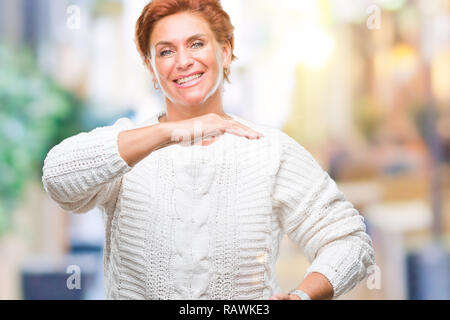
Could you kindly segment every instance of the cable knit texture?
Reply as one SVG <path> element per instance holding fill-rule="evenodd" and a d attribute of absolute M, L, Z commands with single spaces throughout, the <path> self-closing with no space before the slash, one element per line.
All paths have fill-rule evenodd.
<path fill-rule="evenodd" d="M 367 268 L 375 263 L 371 240 L 366 231 L 363 218 L 306 149 L 282 131 L 248 121 L 233 115 L 234 119 L 264 134 L 260 140 L 251 140 L 226 133 L 208 146 L 175 144 L 155 151 L 131 168 L 119 154 L 117 139 L 121 131 L 158 123 L 160 112 L 138 126 L 126 118 L 119 119 L 114 125 L 99 128 L 70 137 L 51 149 L 45 160 L 42 179 L 45 190 L 67 212 L 84 213 L 97 206 L 102 209 L 105 228 L 104 269 L 105 294 L 107 299 L 267 299 L 274 294 L 281 291 L 277 283 L 275 271 L 281 241 L 284 234 L 296 243 L 311 263 L 305 276 L 312 272 L 324 274 L 334 288 L 334 298 L 348 291 L 365 278 Z"/>

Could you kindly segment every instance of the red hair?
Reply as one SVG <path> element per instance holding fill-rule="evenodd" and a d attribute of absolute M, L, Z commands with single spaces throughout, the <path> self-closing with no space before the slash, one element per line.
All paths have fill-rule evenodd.
<path fill-rule="evenodd" d="M 135 38 L 137 48 L 145 64 L 150 65 L 150 49 L 149 47 L 151 34 L 156 23 L 161 19 L 170 15 L 182 12 L 189 12 L 200 15 L 207 21 L 217 41 L 222 44 L 228 41 L 231 47 L 232 61 L 237 58 L 233 55 L 234 45 L 234 28 L 231 23 L 229 15 L 223 10 L 220 0 L 153 0 L 145 6 L 141 14 L 136 23 Z M 224 71 L 224 77 L 229 83 L 229 71 Z"/>

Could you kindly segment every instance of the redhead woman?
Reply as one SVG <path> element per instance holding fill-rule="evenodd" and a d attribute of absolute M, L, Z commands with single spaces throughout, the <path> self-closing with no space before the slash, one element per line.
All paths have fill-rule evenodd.
<path fill-rule="evenodd" d="M 346 293 L 366 277 L 368 267 L 375 263 L 373 248 L 362 217 L 308 151 L 288 135 L 279 130 L 249 121 L 225 111 L 222 104 L 223 84 L 227 81 L 234 56 L 233 26 L 218 0 L 154 0 L 144 8 L 136 26 L 136 44 L 145 65 L 153 78 L 155 89 L 161 89 L 165 98 L 165 109 L 138 126 L 126 118 L 119 119 L 111 126 L 100 127 L 68 138 L 52 148 L 46 157 L 42 178 L 45 189 L 61 208 L 74 213 L 84 213 L 97 206 L 102 209 L 105 228 L 104 267 L 105 294 L 107 299 L 273 299 L 277 300 L 332 299 Z M 296 243 L 311 263 L 303 279 L 292 285 L 292 292 L 281 292 L 275 271 L 281 240 L 285 234 Z"/>

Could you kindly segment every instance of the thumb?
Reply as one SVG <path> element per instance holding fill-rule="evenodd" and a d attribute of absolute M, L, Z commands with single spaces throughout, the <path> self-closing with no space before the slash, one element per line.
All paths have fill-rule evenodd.
<path fill-rule="evenodd" d="M 274 298 L 271 300 L 284 300 L 288 299 L 288 295 L 284 293 L 280 292 L 281 293 L 277 293 L 271 297 Z"/>

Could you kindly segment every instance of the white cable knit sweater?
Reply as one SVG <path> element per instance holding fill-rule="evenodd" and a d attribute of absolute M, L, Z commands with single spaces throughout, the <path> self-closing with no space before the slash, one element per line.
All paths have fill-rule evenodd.
<path fill-rule="evenodd" d="M 157 123 L 162 111 L 138 126 L 126 118 L 121 118 L 112 126 L 101 127 L 66 139 L 51 149 L 45 160 L 42 179 L 45 190 L 63 209 L 80 214 L 98 206 L 102 209 L 106 235 L 104 253 L 104 278 L 106 299 L 266 299 L 280 291 L 276 278 L 275 268 L 281 242 L 284 232 L 298 245 L 311 263 L 305 276 L 311 272 L 319 272 L 329 280 L 334 289 L 334 299 L 349 290 L 366 277 L 366 269 L 375 263 L 371 240 L 366 231 L 363 218 L 338 188 L 336 184 L 303 147 L 282 131 L 248 121 L 231 114 L 234 119 L 264 134 L 260 140 L 251 140 L 226 133 L 209 146 L 175 144 L 155 151 L 133 167 L 128 166 L 118 152 L 117 136 L 120 131 Z M 294 290 L 302 279 L 291 285 Z"/>

